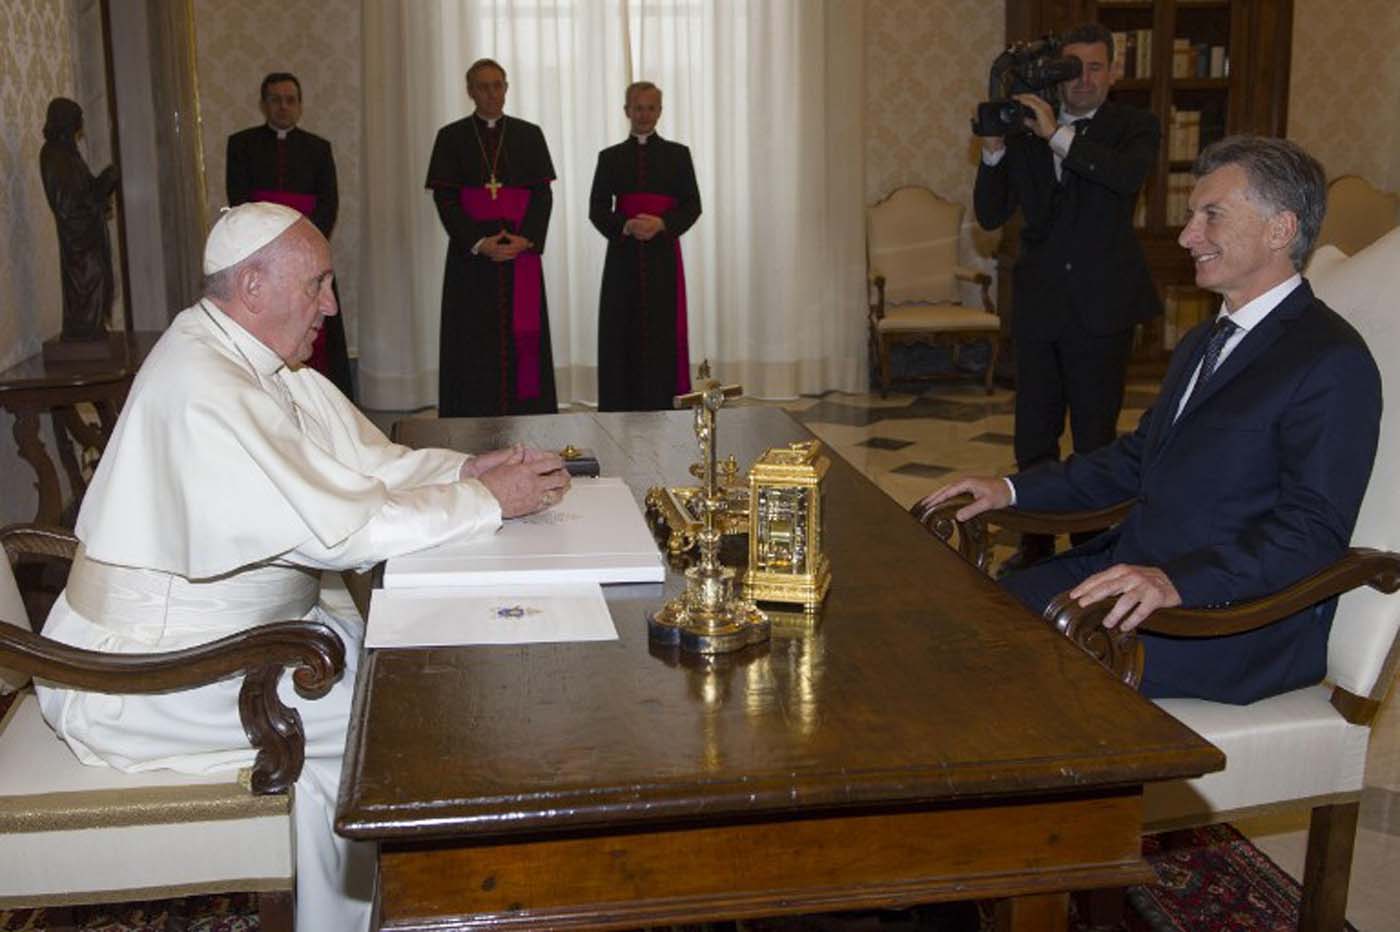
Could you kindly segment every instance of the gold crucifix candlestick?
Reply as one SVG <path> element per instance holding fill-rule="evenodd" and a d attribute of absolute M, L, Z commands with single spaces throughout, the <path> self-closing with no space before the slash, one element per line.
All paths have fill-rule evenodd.
<path fill-rule="evenodd" d="M 694 428 L 700 447 L 703 470 L 700 508 L 703 519 L 698 538 L 699 561 L 686 570 L 686 591 L 647 618 L 651 639 L 668 644 L 679 644 L 682 649 L 705 654 L 725 653 L 768 640 L 771 628 L 766 615 L 750 601 L 734 594 L 735 571 L 719 562 L 720 539 L 719 514 L 727 505 L 717 477 L 716 413 L 728 398 L 738 397 L 743 391 L 738 385 L 725 386 L 711 378 L 707 364 L 701 366 L 699 390 L 674 398 L 675 407 L 689 406 L 695 410 Z"/>

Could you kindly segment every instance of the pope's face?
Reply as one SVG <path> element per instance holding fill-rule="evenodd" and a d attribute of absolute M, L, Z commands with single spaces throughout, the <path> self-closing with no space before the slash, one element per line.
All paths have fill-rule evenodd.
<path fill-rule="evenodd" d="M 301 220 L 283 235 L 292 238 L 272 263 L 268 273 L 264 332 L 257 335 L 288 364 L 303 363 L 310 357 L 313 344 L 326 318 L 339 312 L 332 288 L 333 276 L 329 246 L 324 237 L 307 221 Z"/>
<path fill-rule="evenodd" d="M 296 127 L 302 114 L 302 105 L 300 92 L 295 82 L 289 81 L 281 81 L 269 85 L 261 103 L 262 110 L 269 124 L 275 129 L 284 131 Z"/>
<path fill-rule="evenodd" d="M 643 135 L 654 130 L 662 111 L 661 94 L 659 90 L 647 89 L 634 93 L 625 108 L 625 112 L 631 124 L 631 133 L 638 135 Z"/>
<path fill-rule="evenodd" d="M 468 93 L 481 117 L 493 120 L 499 118 L 503 112 L 508 86 L 503 71 L 489 66 L 485 66 L 477 70 L 468 82 Z"/>
<path fill-rule="evenodd" d="M 1079 59 L 1083 66 L 1081 74 L 1078 78 L 1060 84 L 1060 94 L 1066 110 L 1073 116 L 1083 116 L 1093 111 L 1103 104 L 1113 83 L 1113 76 L 1108 57 L 1108 48 L 1101 42 L 1067 44 L 1062 51 L 1065 56 Z"/>

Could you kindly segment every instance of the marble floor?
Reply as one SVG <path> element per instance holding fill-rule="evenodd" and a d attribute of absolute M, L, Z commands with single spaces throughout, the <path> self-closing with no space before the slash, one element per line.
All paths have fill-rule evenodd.
<path fill-rule="evenodd" d="M 1004 473 L 1013 469 L 1012 434 L 1013 393 L 999 388 L 990 396 L 970 382 L 929 390 L 917 395 L 892 393 L 887 397 L 833 393 L 774 403 L 788 410 L 808 428 L 904 507 L 936 487 L 963 475 Z M 1348 918 L 1362 932 L 1400 931 L 1400 812 L 1400 711 L 1394 688 L 1373 729 L 1348 902 Z M 1301 880 L 1308 814 L 1302 813 L 1238 823 L 1238 827 L 1293 877 Z M 1155 384 L 1129 384 L 1119 430 L 1130 431 L 1157 393 Z M 376 414 L 371 416 L 386 429 L 397 415 Z M 415 416 L 433 416 L 431 410 Z"/>

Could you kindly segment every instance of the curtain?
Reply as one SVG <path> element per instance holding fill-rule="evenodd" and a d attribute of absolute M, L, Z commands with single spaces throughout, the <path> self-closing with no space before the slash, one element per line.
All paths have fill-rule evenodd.
<path fill-rule="evenodd" d="M 705 213 L 682 241 L 687 280 L 692 364 L 708 357 L 716 375 L 764 398 L 863 387 L 865 377 L 862 124 L 861 0 L 725 0 L 432 0 L 404 4 L 364 0 L 366 228 L 361 250 L 360 388 L 364 405 L 378 410 L 410 409 L 435 403 L 442 268 L 446 239 L 423 183 L 435 130 L 473 109 L 463 84 L 466 66 L 479 57 L 495 57 L 509 72 L 506 112 L 542 125 L 558 175 L 544 266 L 560 402 L 596 400 L 597 304 L 606 243 L 587 221 L 587 200 L 598 150 L 626 138 L 623 91 L 632 80 L 652 80 L 664 91 L 660 134 L 692 147 Z"/>

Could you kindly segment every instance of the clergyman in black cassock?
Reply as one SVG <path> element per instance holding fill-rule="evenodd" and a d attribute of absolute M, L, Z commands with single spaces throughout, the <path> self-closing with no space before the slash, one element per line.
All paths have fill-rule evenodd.
<path fill-rule="evenodd" d="M 690 392 L 686 291 L 679 239 L 696 222 L 701 212 L 701 202 L 690 152 L 686 146 L 660 138 L 654 129 L 661 112 L 661 91 L 647 81 L 629 86 L 625 109 L 632 126 L 628 140 L 600 152 L 590 195 L 590 221 L 608 241 L 599 308 L 598 365 L 599 410 L 612 411 L 670 409 L 673 396 Z"/>
<path fill-rule="evenodd" d="M 339 212 L 336 170 L 330 141 L 297 127 L 303 111 L 299 81 L 288 72 L 269 74 L 262 83 L 260 105 L 267 122 L 228 136 L 226 155 L 226 196 L 230 207 L 253 201 L 266 201 L 290 206 L 304 214 L 329 241 Z M 327 316 L 307 364 L 326 375 L 348 398 L 355 398 L 342 315 Z M 335 296 L 338 308 L 340 304 L 338 291 Z"/>
<path fill-rule="evenodd" d="M 504 114 L 505 71 L 493 61 L 481 60 L 467 70 L 468 93 L 477 105 L 475 114 L 440 128 L 433 148 L 426 181 L 449 239 L 445 262 L 441 318 L 438 406 L 440 417 L 556 413 L 557 404 L 541 258 L 552 207 L 551 183 L 555 175 L 543 133 L 537 125 Z"/>

